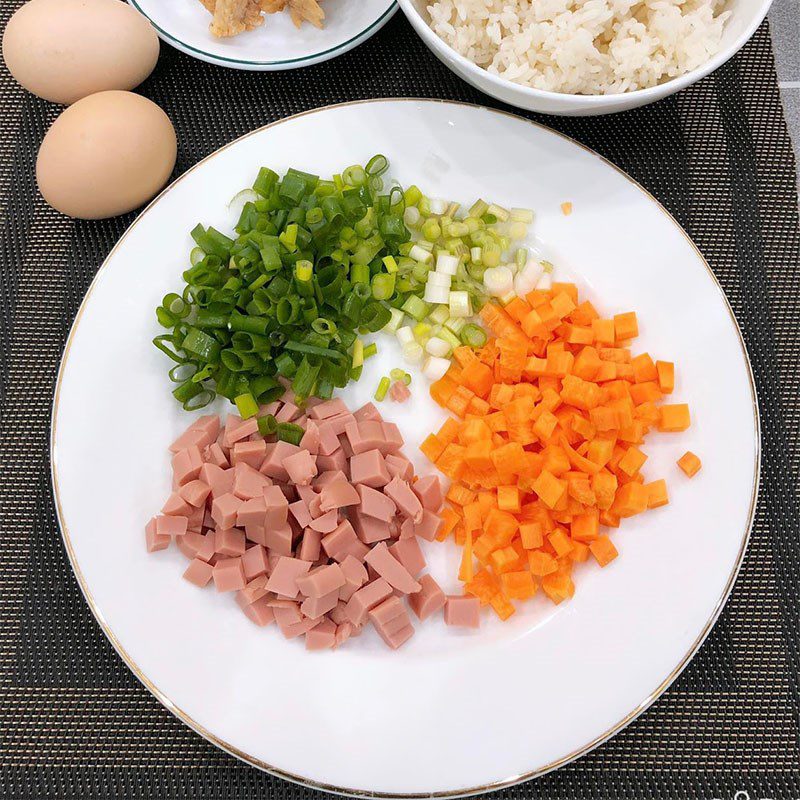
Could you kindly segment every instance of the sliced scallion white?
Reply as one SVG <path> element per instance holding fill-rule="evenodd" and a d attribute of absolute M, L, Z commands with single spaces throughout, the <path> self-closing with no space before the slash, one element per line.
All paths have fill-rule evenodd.
<path fill-rule="evenodd" d="M 438 336 L 431 336 L 425 344 L 425 349 L 429 355 L 440 357 L 445 357 L 451 352 L 451 344 L 444 339 Z"/>
<path fill-rule="evenodd" d="M 451 317 L 460 318 L 468 317 L 472 315 L 471 301 L 468 291 L 459 290 L 457 291 L 451 291 L 449 297 L 449 307 Z"/>
<path fill-rule="evenodd" d="M 388 331 L 395 332 L 400 328 L 403 323 L 405 316 L 401 310 L 396 308 L 390 308 L 390 319 L 384 328 Z"/>
<path fill-rule="evenodd" d="M 435 269 L 437 273 L 451 276 L 456 274 L 459 262 L 459 259 L 455 256 L 451 255 L 445 251 L 438 254 L 436 260 L 436 265 Z"/>
<path fill-rule="evenodd" d="M 409 252 L 409 257 L 417 261 L 424 263 L 428 263 L 432 258 L 432 253 L 423 247 L 419 243 L 415 243 L 411 248 Z"/>
<path fill-rule="evenodd" d="M 514 278 L 510 269 L 506 266 L 499 266 L 485 270 L 483 278 L 484 286 L 489 294 L 496 297 L 502 296 L 512 290 Z"/>
<path fill-rule="evenodd" d="M 422 346 L 416 342 L 413 341 L 404 345 L 402 349 L 404 359 L 407 363 L 416 364 L 421 362 L 424 356 L 424 351 Z"/>
<path fill-rule="evenodd" d="M 409 326 L 402 326 L 395 332 L 399 343 L 403 346 L 414 342 L 414 336 L 412 328 Z"/>
<path fill-rule="evenodd" d="M 445 358 L 430 356 L 426 359 L 423 368 L 423 374 L 431 381 L 435 381 L 440 379 L 446 374 L 450 367 L 450 360 Z"/>

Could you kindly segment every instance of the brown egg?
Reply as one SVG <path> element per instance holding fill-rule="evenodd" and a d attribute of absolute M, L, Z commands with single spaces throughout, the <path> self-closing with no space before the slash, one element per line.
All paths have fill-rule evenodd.
<path fill-rule="evenodd" d="M 51 102 L 70 104 L 92 93 L 111 89 L 128 90 L 138 86 L 152 71 L 159 56 L 159 39 L 147 19 L 125 3 L 118 0 L 29 0 L 10 18 L 3 36 L 3 58 L 13 77 L 27 90 Z"/>
<path fill-rule="evenodd" d="M 167 181 L 175 164 L 177 147 L 175 131 L 167 115 L 150 100 L 130 92 L 108 91 L 87 96 L 65 110 L 55 121 L 44 138 L 38 155 L 36 171 L 39 188 L 45 200 L 56 209 L 72 217 L 95 219 L 115 216 L 135 209 L 154 196 Z"/>

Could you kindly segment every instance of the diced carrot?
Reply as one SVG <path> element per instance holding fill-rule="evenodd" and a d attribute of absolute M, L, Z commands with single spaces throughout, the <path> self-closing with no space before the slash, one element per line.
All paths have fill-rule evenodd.
<path fill-rule="evenodd" d="M 620 470 L 629 476 L 632 476 L 639 471 L 647 459 L 647 456 L 635 446 L 631 446 L 625 452 L 618 465 Z"/>
<path fill-rule="evenodd" d="M 572 539 L 572 549 L 569 555 L 574 562 L 584 562 L 588 560 L 589 552 L 589 546 L 582 542 Z"/>
<path fill-rule="evenodd" d="M 691 451 L 687 451 L 678 459 L 677 463 L 681 470 L 690 478 L 694 476 L 701 468 L 701 459 Z"/>
<path fill-rule="evenodd" d="M 637 318 L 635 312 L 629 312 L 615 315 L 613 319 L 615 331 L 615 337 L 617 341 L 622 341 L 637 337 L 639 332 Z"/>
<path fill-rule="evenodd" d="M 495 550 L 491 553 L 490 560 L 495 572 L 499 574 L 503 572 L 508 571 L 514 568 L 518 561 L 518 556 L 514 548 L 507 546 Z"/>
<path fill-rule="evenodd" d="M 630 396 L 636 406 L 646 403 L 659 401 L 662 397 L 662 393 L 657 382 L 652 381 L 641 383 L 637 383 L 630 387 Z"/>
<path fill-rule="evenodd" d="M 450 508 L 445 508 L 441 513 L 441 523 L 437 531 L 436 538 L 440 541 L 444 541 L 450 534 L 459 522 L 461 518 L 459 514 Z"/>
<path fill-rule="evenodd" d="M 505 596 L 512 599 L 526 600 L 534 596 L 538 587 L 529 570 L 520 570 L 507 572 L 500 575 L 500 583 Z"/>
<path fill-rule="evenodd" d="M 448 490 L 446 497 L 447 500 L 455 505 L 464 506 L 474 501 L 477 493 L 458 483 L 452 483 Z"/>
<path fill-rule="evenodd" d="M 644 487 L 648 492 L 648 508 L 656 508 L 666 505 L 669 501 L 666 482 L 663 478 L 644 485 Z"/>
<path fill-rule="evenodd" d="M 665 361 L 657 361 L 655 365 L 657 374 L 657 381 L 663 394 L 670 394 L 674 389 L 675 378 L 674 369 L 674 363 Z"/>
<path fill-rule="evenodd" d="M 607 319 L 596 319 L 592 321 L 592 329 L 595 342 L 601 345 L 613 346 L 616 340 L 614 321 Z"/>
<path fill-rule="evenodd" d="M 640 484 L 633 482 L 623 485 L 618 491 L 611 507 L 611 511 L 621 517 L 628 517 L 642 512 L 646 510 L 649 502 L 649 492 Z"/>
<path fill-rule="evenodd" d="M 658 430 L 664 432 L 678 432 L 686 430 L 690 425 L 690 414 L 688 404 L 673 404 L 660 406 L 660 418 L 657 424 Z"/>
<path fill-rule="evenodd" d="M 502 511 L 506 511 L 514 513 L 518 513 L 521 509 L 520 496 L 519 488 L 516 486 L 497 486 L 497 495 L 498 509 Z"/>
<path fill-rule="evenodd" d="M 457 387 L 456 383 L 449 375 L 445 375 L 437 381 L 431 384 L 430 393 L 433 399 L 441 406 L 446 406 L 447 402 Z"/>
<path fill-rule="evenodd" d="M 515 613 L 515 608 L 505 596 L 501 592 L 497 592 L 489 601 L 489 603 L 500 619 L 504 621 L 506 620 Z"/>
<path fill-rule="evenodd" d="M 521 297 L 515 297 L 505 305 L 505 311 L 512 319 L 518 323 L 520 323 L 531 310 L 530 306 Z"/>
<path fill-rule="evenodd" d="M 545 505 L 549 508 L 553 508 L 557 503 L 566 490 L 566 482 L 559 479 L 545 468 L 540 474 L 533 483 L 533 489 Z"/>
<path fill-rule="evenodd" d="M 539 550 L 533 550 L 528 553 L 529 568 L 531 573 L 535 576 L 540 577 L 545 576 L 554 572 L 558 569 L 558 563 L 553 556 Z"/>
<path fill-rule="evenodd" d="M 652 381 L 658 381 L 658 372 L 655 364 L 649 354 L 643 353 L 632 358 L 631 362 L 634 372 L 634 379 L 636 383 L 642 383 Z"/>
<path fill-rule="evenodd" d="M 617 557 L 618 552 L 608 536 L 602 535 L 589 544 L 589 549 L 601 567 L 604 567 Z"/>
<path fill-rule="evenodd" d="M 446 445 L 436 434 L 429 434 L 419 447 L 422 452 L 430 461 L 435 463 L 442 453 Z"/>
<path fill-rule="evenodd" d="M 571 527 L 571 537 L 578 541 L 588 542 L 596 539 L 599 534 L 599 516 L 597 511 L 589 511 L 572 519 Z"/>
<path fill-rule="evenodd" d="M 505 511 L 493 508 L 489 512 L 485 521 L 485 531 L 499 543 L 504 545 L 509 544 L 512 540 L 519 527 L 519 522 L 513 515 Z"/>
<path fill-rule="evenodd" d="M 472 580 L 466 583 L 465 588 L 466 593 L 471 595 L 477 597 L 482 605 L 488 605 L 492 597 L 498 593 L 500 588 L 497 582 L 492 575 L 487 569 L 480 569 L 474 576 Z"/>
<path fill-rule="evenodd" d="M 559 558 L 568 555 L 572 549 L 572 544 L 569 537 L 564 529 L 559 527 L 548 536 L 548 540 Z"/>
<path fill-rule="evenodd" d="M 557 604 L 572 597 L 574 593 L 574 584 L 569 574 L 560 570 L 553 574 L 546 575 L 542 580 L 542 588 L 551 600 Z"/>
<path fill-rule="evenodd" d="M 521 523 L 519 529 L 522 546 L 527 550 L 532 550 L 541 547 L 543 543 L 542 527 L 540 523 L 536 522 Z"/>
<path fill-rule="evenodd" d="M 457 420 L 449 416 L 436 434 L 439 439 L 446 445 L 456 440 L 460 429 L 460 426 Z"/>
<path fill-rule="evenodd" d="M 481 530 L 482 526 L 481 508 L 479 503 L 476 501 L 463 506 L 464 527 L 466 532 L 469 533 Z"/>
<path fill-rule="evenodd" d="M 458 478 L 464 466 L 464 457 L 466 452 L 466 448 L 456 444 L 452 443 L 447 445 L 443 452 L 435 462 L 438 468 L 446 475 L 454 480 Z"/>
<path fill-rule="evenodd" d="M 473 540 L 473 535 L 471 531 L 466 531 L 465 538 L 465 543 L 462 551 L 462 555 L 458 577 L 463 583 L 468 583 L 474 579 L 474 569 L 472 552 Z"/>

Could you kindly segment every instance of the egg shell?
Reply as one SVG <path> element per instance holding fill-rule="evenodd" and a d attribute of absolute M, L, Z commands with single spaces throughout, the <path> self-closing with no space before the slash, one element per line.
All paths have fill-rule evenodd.
<path fill-rule="evenodd" d="M 128 90 L 137 86 L 153 71 L 159 54 L 159 40 L 148 20 L 130 6 L 118 0 L 30 0 L 17 10 L 8 23 L 3 36 L 3 58 L 13 77 L 25 88 L 38 96 L 56 103 L 70 104 L 90 94 L 111 89 Z"/>
<path fill-rule="evenodd" d="M 54 122 L 44 138 L 37 159 L 36 171 L 39 188 L 45 200 L 56 209 L 69 216 L 86 219 L 99 219 L 118 215 L 137 208 L 156 194 L 169 178 L 175 163 L 177 150 L 176 133 L 167 115 L 153 101 L 129 92 L 109 91 L 90 95 L 67 108 Z"/>

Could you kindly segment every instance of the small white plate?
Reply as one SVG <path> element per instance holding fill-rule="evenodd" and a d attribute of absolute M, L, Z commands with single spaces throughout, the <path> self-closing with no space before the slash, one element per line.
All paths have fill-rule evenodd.
<path fill-rule="evenodd" d="M 680 227 L 649 194 L 606 160 L 555 132 L 508 114 L 455 103 L 407 100 L 355 103 L 309 112 L 253 132 L 212 155 L 177 180 L 138 218 L 111 253 L 87 293 L 69 337 L 57 384 L 52 427 L 53 481 L 62 533 L 79 582 L 101 626 L 137 677 L 178 717 L 216 744 L 253 765 L 317 788 L 407 797 L 478 792 L 534 777 L 577 757 L 624 727 L 662 693 L 693 656 L 722 608 L 745 552 L 757 490 L 759 439 L 757 407 L 747 355 L 730 307 L 708 266 Z M 300 641 L 284 641 L 275 629 L 258 630 L 240 612 L 232 598 L 182 582 L 183 558 L 175 549 L 147 555 L 142 527 L 163 501 L 170 485 L 167 446 L 190 420 L 169 395 L 166 358 L 149 344 L 157 329 L 153 311 L 165 293 L 179 287 L 192 243 L 188 233 L 198 221 L 225 229 L 231 224 L 226 204 L 265 164 L 281 172 L 290 166 L 329 175 L 378 152 L 391 159 L 391 173 L 405 185 L 414 181 L 431 195 L 471 202 L 478 196 L 536 210 L 535 230 L 562 278 L 572 278 L 603 313 L 637 310 L 641 331 L 637 347 L 678 363 L 676 397 L 691 402 L 693 425 L 685 434 L 648 437 L 646 476 L 668 478 L 672 503 L 626 522 L 613 536 L 621 556 L 604 571 L 589 562 L 578 569 L 575 598 L 557 607 L 538 596 L 505 624 L 488 614 L 480 632 L 455 632 L 438 619 L 425 622 L 406 646 L 394 654 L 369 632 L 337 652 L 307 654 Z M 409 405 L 383 404 L 382 411 L 402 427 L 410 452 L 443 418 L 415 374 Z M 342 394 L 350 404 L 368 400 L 380 376 L 401 361 L 390 337 L 383 337 L 360 382 Z M 456 591 L 457 548 L 433 543 L 427 549 L 433 574 L 450 591 Z M 690 482 L 674 462 L 688 448 L 702 456 L 704 469 Z M 571 217 L 560 213 L 563 201 L 574 203 Z"/>
<path fill-rule="evenodd" d="M 394 0 L 324 0 L 321 4 L 326 16 L 323 29 L 318 29 L 307 23 L 296 29 L 287 12 L 265 15 L 264 24 L 255 30 L 226 38 L 215 38 L 209 31 L 211 16 L 198 0 L 127 0 L 130 4 L 148 18 L 162 39 L 183 52 L 200 60 L 231 68 L 258 71 L 286 70 L 316 64 L 343 54 L 372 36 L 398 11 Z"/>

